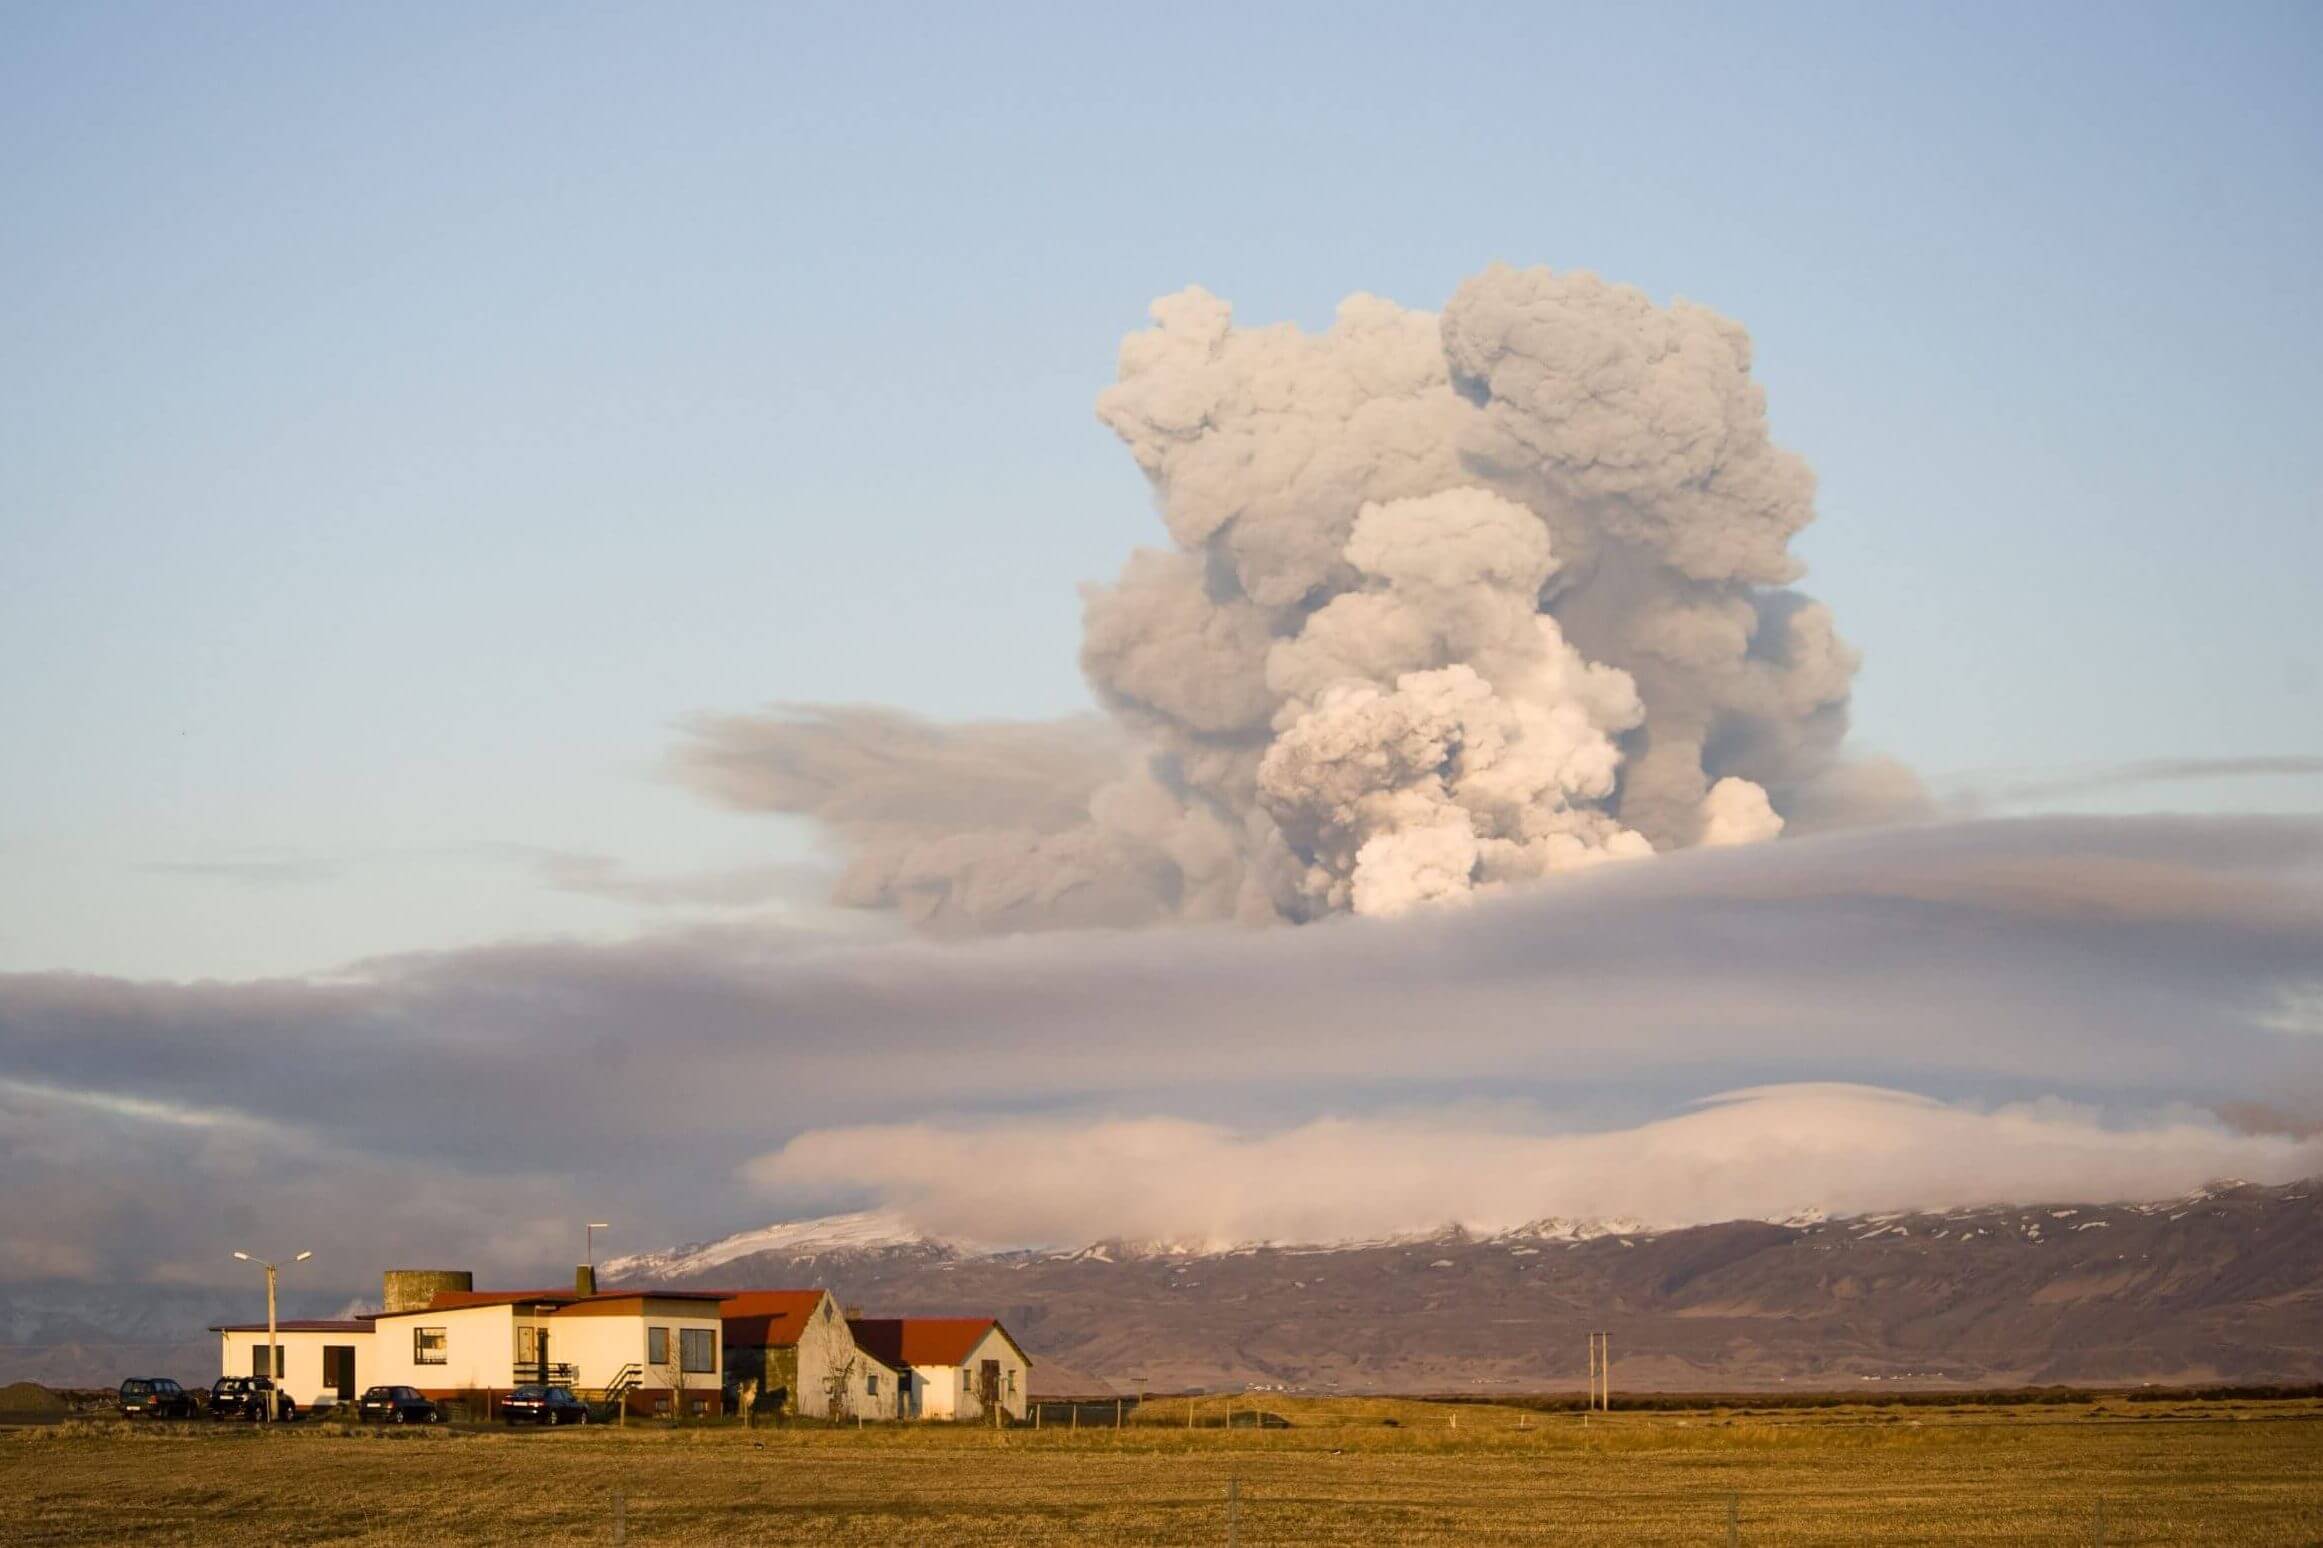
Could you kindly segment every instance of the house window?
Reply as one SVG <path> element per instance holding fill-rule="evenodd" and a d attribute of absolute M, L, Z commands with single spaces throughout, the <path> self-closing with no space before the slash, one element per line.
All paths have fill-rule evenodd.
<path fill-rule="evenodd" d="M 713 1373 L 717 1370 L 714 1329 L 688 1328 L 680 1330 L 681 1371 L 685 1373 Z"/>
<path fill-rule="evenodd" d="M 264 1377 L 270 1374 L 267 1369 L 267 1348 L 262 1345 L 253 1345 L 251 1352 L 251 1374 L 255 1377 Z M 274 1369 L 271 1374 L 279 1380 L 283 1374 L 283 1347 L 278 1345 L 274 1347 Z"/>
<path fill-rule="evenodd" d="M 879 1392 L 879 1375 L 875 1372 L 868 1372 L 866 1376 L 866 1391 L 868 1396 L 876 1397 Z"/>
<path fill-rule="evenodd" d="M 655 1366 L 665 1366 L 669 1360 L 668 1342 L 669 1328 L 654 1326 L 647 1329 L 647 1364 Z"/>
<path fill-rule="evenodd" d="M 415 1327 L 413 1331 L 413 1364 L 418 1365 L 442 1365 L 447 1363 L 447 1330 L 442 1327 Z"/>

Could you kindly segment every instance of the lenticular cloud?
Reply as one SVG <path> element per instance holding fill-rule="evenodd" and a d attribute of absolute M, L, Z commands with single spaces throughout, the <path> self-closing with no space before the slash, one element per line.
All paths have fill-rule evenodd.
<path fill-rule="evenodd" d="M 2310 1175 L 2323 1156 L 2323 1139 L 2234 1133 L 2205 1112 L 2165 1109 L 2115 1117 L 2055 1098 L 1985 1109 L 1875 1087 L 1804 1082 L 1725 1093 L 1679 1114 L 1612 1131 L 1564 1132 L 1518 1114 L 1463 1110 L 1317 1119 L 1272 1133 L 1248 1133 L 1178 1118 L 1020 1119 L 985 1127 L 921 1123 L 810 1130 L 745 1169 L 761 1187 L 803 1198 L 865 1193 L 924 1232 L 999 1245 L 1049 1245 L 1119 1239 L 1173 1242 L 1213 1250 L 1255 1241 L 1293 1243 L 1374 1238 L 1448 1223 L 1492 1233 L 1547 1216 L 1671 1227 L 1783 1216 L 1806 1207 L 1839 1214 L 1978 1206 L 2006 1199 L 2128 1201 L 2164 1198 L 2227 1175 L 2280 1184 Z"/>
<path fill-rule="evenodd" d="M 1825 607 L 1797 592 L 1789 540 L 1813 518 L 1811 471 L 1770 439 L 1744 329 L 1706 309 L 1580 275 L 1494 267 L 1463 284 L 1439 316 L 1358 294 L 1324 332 L 1235 326 L 1228 304 L 1195 287 L 1156 302 L 1096 409 L 1150 478 L 1170 546 L 1134 553 L 1114 584 L 1088 592 L 1082 661 L 1111 722 L 936 727 L 884 712 L 827 708 L 699 721 L 681 761 L 701 785 L 736 806 L 820 816 L 851 850 L 840 899 L 959 931 L 1392 912 L 1673 846 L 1754 843 L 1793 827 L 1883 816 L 1918 799 L 1902 770 L 1839 762 L 1855 659 Z"/>

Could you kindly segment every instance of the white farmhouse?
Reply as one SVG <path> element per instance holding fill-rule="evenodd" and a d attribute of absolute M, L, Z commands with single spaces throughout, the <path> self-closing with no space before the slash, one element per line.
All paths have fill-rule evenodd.
<path fill-rule="evenodd" d="M 601 1401 L 616 1395 L 633 1414 L 713 1415 L 722 1412 L 721 1324 L 716 1293 L 663 1290 L 472 1290 L 467 1274 L 391 1271 L 386 1282 L 388 1310 L 352 1319 L 279 1321 L 275 1361 L 284 1393 L 303 1408 L 348 1401 L 372 1385 L 409 1385 L 440 1401 L 461 1401 L 474 1413 L 488 1416 L 515 1386 L 536 1382 L 562 1385 Z M 264 1323 L 220 1325 L 222 1375 L 265 1374 Z"/>
<path fill-rule="evenodd" d="M 902 1418 L 982 1420 L 998 1409 L 1014 1420 L 1026 1417 L 1031 1360 L 997 1320 L 987 1318 L 907 1317 L 903 1318 L 851 1318 L 848 1323 L 856 1347 L 868 1357 L 867 1369 L 892 1371 L 898 1388 L 893 1404 L 884 1405 L 880 1412 Z"/>
<path fill-rule="evenodd" d="M 592 1395 L 619 1392 L 631 1413 L 713 1415 L 723 1411 L 717 1295 L 682 1291 L 604 1291 L 592 1293 L 529 1291 L 440 1293 L 426 1309 L 381 1314 L 373 1320 L 373 1355 L 367 1384 L 410 1384 L 432 1397 L 465 1399 L 472 1410 L 488 1410 L 517 1385 L 543 1381 Z"/>

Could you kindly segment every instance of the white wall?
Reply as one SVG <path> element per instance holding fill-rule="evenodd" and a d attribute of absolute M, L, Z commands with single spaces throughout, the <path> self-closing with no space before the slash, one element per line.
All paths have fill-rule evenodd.
<path fill-rule="evenodd" d="M 668 1364 L 648 1362 L 648 1328 L 667 1328 L 672 1356 L 680 1351 L 682 1330 L 691 1329 L 709 1334 L 712 1371 L 680 1373 L 689 1406 L 697 1396 L 717 1397 L 723 1385 L 721 1327 L 715 1302 L 647 1299 L 641 1311 L 624 1310 L 618 1314 L 569 1308 L 546 1320 L 550 1343 L 549 1361 L 576 1366 L 576 1386 L 603 1389 L 624 1366 L 637 1365 L 641 1372 L 640 1390 L 651 1392 L 669 1392 L 672 1372 Z"/>
<path fill-rule="evenodd" d="M 887 1420 L 899 1417 L 898 1398 L 901 1381 L 899 1373 L 859 1350 L 855 1353 L 856 1364 L 850 1383 L 850 1412 L 871 1420 Z"/>
<path fill-rule="evenodd" d="M 408 1385 L 436 1393 L 510 1389 L 514 1384 L 514 1307 L 502 1304 L 382 1316 L 374 1323 L 374 1374 L 366 1375 L 364 1385 Z M 413 1362 L 415 1328 L 443 1328 L 446 1334 L 445 1363 L 424 1365 Z M 552 1359 L 564 1358 L 555 1352 L 552 1338 Z"/>
<path fill-rule="evenodd" d="M 355 1395 L 380 1380 L 372 1374 L 374 1359 L 371 1335 L 359 1331 L 307 1332 L 281 1331 L 276 1340 L 282 1351 L 283 1377 L 279 1389 L 302 1410 L 315 1406 L 327 1394 L 335 1399 L 337 1389 L 324 1387 L 323 1350 L 326 1345 L 355 1348 Z M 246 1377 L 252 1375 L 267 1335 L 262 1331 L 221 1333 L 220 1375 Z"/>
<path fill-rule="evenodd" d="M 858 1352 L 852 1334 L 834 1299 L 826 1291 L 810 1315 L 797 1343 L 798 1390 L 795 1401 L 798 1414 L 811 1417 L 831 1417 L 829 1374 L 855 1359 Z M 864 1400 L 863 1362 L 857 1361 L 857 1373 L 849 1380 L 849 1404 Z"/>
<path fill-rule="evenodd" d="M 953 1367 L 922 1366 L 913 1368 L 917 1417 L 929 1419 L 949 1419 L 957 1416 L 959 1403 L 959 1371 Z"/>
<path fill-rule="evenodd" d="M 972 1420 L 988 1416 L 977 1394 L 978 1372 L 983 1361 L 990 1359 L 1000 1362 L 1000 1406 L 1012 1418 L 1023 1419 L 1029 1411 L 1029 1372 L 1026 1362 L 996 1325 L 974 1345 L 957 1367 L 918 1367 L 917 1379 L 926 1382 L 921 1408 L 921 1417 Z"/>

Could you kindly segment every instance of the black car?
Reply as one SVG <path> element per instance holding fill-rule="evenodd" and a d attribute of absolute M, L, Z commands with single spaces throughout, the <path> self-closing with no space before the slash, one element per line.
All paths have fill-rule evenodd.
<path fill-rule="evenodd" d="M 126 1418 L 189 1419 L 196 1416 L 198 1406 L 193 1395 L 170 1378 L 131 1378 L 121 1384 L 118 1396 L 121 1413 Z"/>
<path fill-rule="evenodd" d="M 443 1416 L 437 1406 L 417 1389 L 407 1386 L 374 1386 L 363 1393 L 357 1403 L 358 1416 L 363 1421 L 402 1424 L 439 1422 Z"/>
<path fill-rule="evenodd" d="M 268 1396 L 274 1385 L 268 1377 L 249 1377 L 222 1377 L 212 1386 L 209 1405 L 210 1417 L 214 1420 L 235 1419 L 262 1423 L 270 1418 Z M 273 1417 L 286 1422 L 298 1418 L 297 1406 L 287 1395 L 277 1394 Z"/>
<path fill-rule="evenodd" d="M 566 1387 L 534 1385 L 517 1387 L 501 1405 L 501 1419 L 511 1425 L 524 1420 L 541 1425 L 586 1424 L 591 1420 L 589 1408 Z"/>

